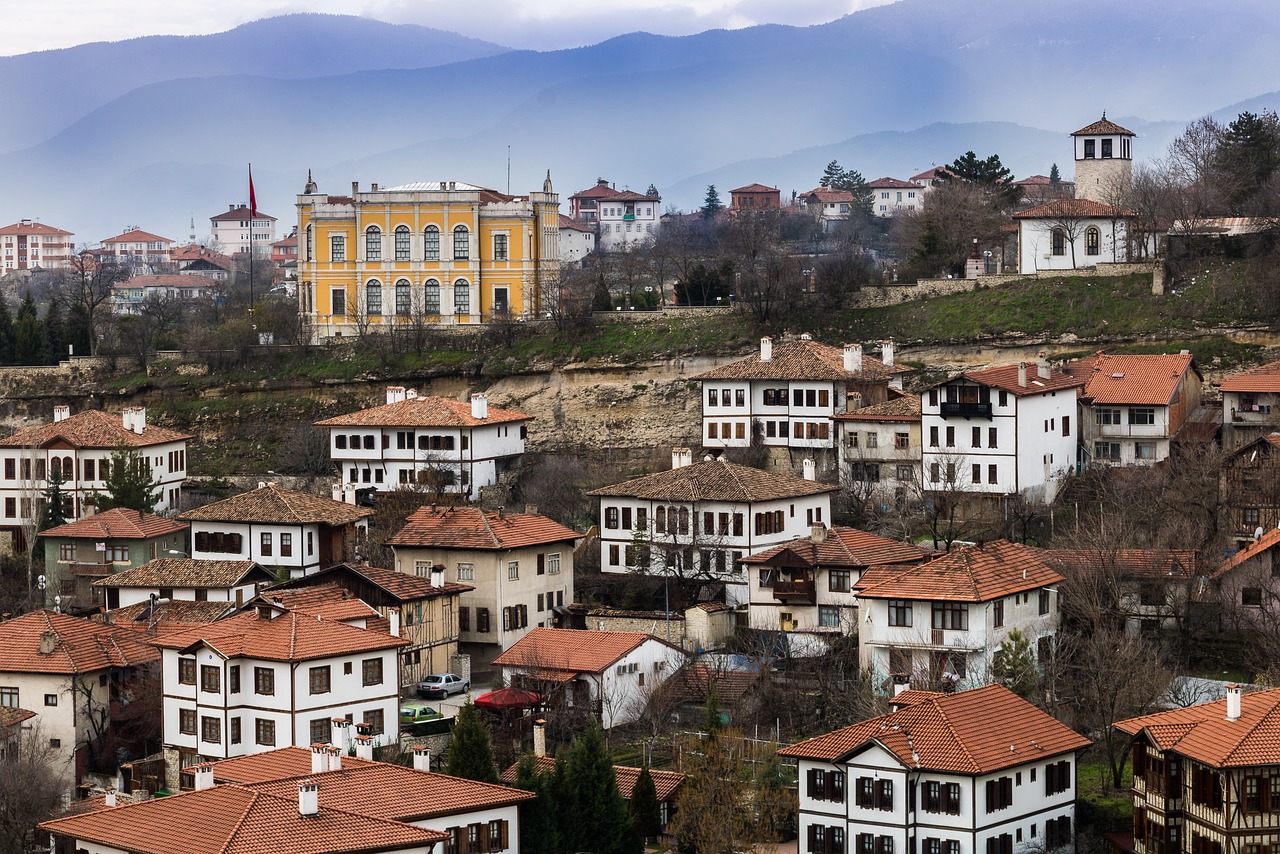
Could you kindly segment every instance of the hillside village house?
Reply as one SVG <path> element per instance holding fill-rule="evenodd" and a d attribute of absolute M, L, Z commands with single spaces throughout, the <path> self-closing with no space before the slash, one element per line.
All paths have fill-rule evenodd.
<path fill-rule="evenodd" d="M 900 396 L 888 401 L 835 415 L 838 470 L 841 483 L 850 489 L 854 498 L 878 506 L 887 506 L 919 494 L 922 484 L 921 402 L 919 396 Z"/>
<path fill-rule="evenodd" d="M 658 233 L 662 211 L 660 195 L 651 196 L 625 190 L 597 199 L 598 247 L 605 252 L 615 251 L 652 240 Z"/>
<path fill-rule="evenodd" d="M 62 269 L 69 266 L 74 252 L 73 233 L 56 227 L 28 219 L 23 220 L 0 228 L 0 268 L 6 273 L 19 270 Z"/>
<path fill-rule="evenodd" d="M 1280 762 L 1280 745 L 1273 734 L 1280 689 L 1243 693 L 1240 687 L 1228 682 L 1225 699 L 1125 720 L 1116 724 L 1116 729 L 1133 737 L 1133 851 L 1139 854 L 1208 854 L 1262 851 L 1274 845 L 1280 826 L 1280 778 L 1275 771 Z"/>
<path fill-rule="evenodd" d="M 360 628 L 294 611 L 280 612 L 265 605 L 252 611 L 196 628 L 162 635 L 152 641 L 163 653 L 163 742 L 168 786 L 172 790 L 193 788 L 191 766 L 213 759 L 244 755 L 286 746 L 328 742 L 334 717 L 365 723 L 378 745 L 398 741 L 399 676 L 398 651 L 409 642 L 382 631 Z"/>
<path fill-rule="evenodd" d="M 1065 365 L 1063 371 L 1085 382 L 1080 397 L 1080 439 L 1082 460 L 1107 465 L 1149 465 L 1169 458 L 1173 439 L 1201 402 L 1202 374 L 1188 350 L 1176 355 L 1118 355 L 1101 352 Z"/>
<path fill-rule="evenodd" d="M 609 181 L 599 177 L 595 185 L 582 191 L 572 194 L 569 198 L 570 211 L 569 216 L 573 219 L 590 225 L 598 221 L 598 204 L 600 199 L 608 198 L 617 192 L 615 187 L 611 185 Z"/>
<path fill-rule="evenodd" d="M 684 653 L 677 647 L 648 633 L 584 631 L 538 627 L 494 660 L 493 665 L 502 669 L 502 685 L 532 690 L 544 695 L 552 706 L 562 703 L 571 708 L 587 708 L 598 718 L 605 729 L 635 721 L 642 715 L 655 686 L 663 683 L 679 670 L 685 659 Z"/>
<path fill-rule="evenodd" d="M 780 191 L 775 187 L 770 187 L 756 183 L 730 190 L 730 211 L 735 213 L 740 212 L 752 212 L 766 210 L 778 210 L 780 206 Z"/>
<path fill-rule="evenodd" d="M 36 712 L 32 731 L 48 748 L 53 770 L 68 789 L 79 783 L 92 764 L 114 767 L 116 746 L 140 749 L 121 728 L 125 721 L 133 719 L 128 707 L 133 690 L 155 691 L 159 684 L 148 680 L 148 669 L 158 661 L 160 655 L 141 633 L 80 619 L 50 610 L 39 610 L 0 622 L 0 707 L 21 708 Z"/>
<path fill-rule="evenodd" d="M 100 246 L 100 259 L 143 272 L 159 272 L 159 268 L 169 265 L 172 261 L 172 252 L 173 240 L 145 231 L 138 227 L 134 226 L 115 236 L 102 240 Z"/>
<path fill-rule="evenodd" d="M 815 218 L 825 233 L 833 232 L 840 224 L 849 220 L 856 200 L 852 192 L 819 187 L 802 194 L 797 198 Z"/>
<path fill-rule="evenodd" d="M 53 591 L 49 595 L 61 595 L 63 607 L 95 607 L 101 605 L 100 588 L 91 587 L 93 581 L 140 565 L 159 556 L 186 549 L 188 525 L 172 519 L 124 508 L 115 508 L 92 516 L 42 531 L 38 535 L 43 544 L 46 581 L 46 590 Z"/>
<path fill-rule="evenodd" d="M 388 540 L 395 556 L 396 571 L 439 583 L 460 584 L 473 588 L 462 592 L 458 602 L 458 638 L 465 648 L 486 662 L 536 628 L 551 624 L 553 611 L 573 600 L 573 552 L 581 535 L 546 517 L 530 513 L 514 514 L 489 512 L 475 507 L 422 507 L 409 516 L 404 527 Z"/>
<path fill-rule="evenodd" d="M 738 607 L 749 602 L 749 584 L 738 563 L 745 556 L 798 537 L 830 519 L 831 496 L 839 486 L 815 482 L 813 461 L 805 461 L 806 478 L 768 472 L 708 457 L 695 463 L 688 448 L 673 448 L 673 469 L 593 490 L 587 494 L 600 500 L 601 572 L 620 574 L 634 572 L 657 577 L 668 577 L 711 591 L 723 585 L 725 603 Z"/>
<path fill-rule="evenodd" d="M 581 266 L 585 258 L 596 249 L 596 236 L 594 228 L 589 225 L 562 214 L 559 218 L 559 256 L 562 266 Z"/>
<path fill-rule="evenodd" d="M 146 273 L 133 276 L 126 280 L 112 284 L 111 305 L 114 314 L 140 314 L 148 303 L 158 300 L 193 301 L 201 299 L 213 299 L 220 290 L 219 284 L 213 278 L 187 273 Z"/>
<path fill-rule="evenodd" d="M 0 500 L 4 517 L 0 520 L 0 538 L 7 540 L 10 550 L 25 551 L 39 516 L 39 499 L 49 484 L 49 477 L 60 478 L 74 520 L 93 514 L 93 505 L 86 500 L 91 494 L 104 491 L 113 455 L 119 448 L 137 454 L 138 463 L 150 472 L 159 498 L 154 512 L 161 513 L 178 507 L 186 474 L 186 443 L 190 436 L 173 430 L 147 424 L 145 408 L 127 407 L 118 416 L 92 409 L 71 416 L 69 406 L 55 406 L 53 423 L 18 429 L 13 435 L 0 440 Z"/>
<path fill-rule="evenodd" d="M 991 682 L 995 652 L 1014 628 L 1034 646 L 1037 661 L 1047 660 L 1060 619 L 1058 584 L 1064 579 L 1033 548 L 1000 540 L 980 545 L 961 547 L 921 565 L 877 567 L 866 570 L 852 587 L 860 605 L 859 656 L 863 672 L 871 673 L 876 690 L 882 690 L 891 677 L 911 676 L 914 685 L 923 681 L 953 691 Z"/>
<path fill-rule="evenodd" d="M 229 204 L 228 210 L 210 217 L 211 231 L 211 244 L 216 250 L 229 255 L 247 254 L 251 253 L 256 257 L 268 257 L 271 244 L 276 240 L 276 218 L 260 210 L 256 211 L 256 217 L 252 218 L 249 206 Z"/>
<path fill-rule="evenodd" d="M 872 214 L 881 217 L 891 217 L 905 211 L 916 211 L 922 209 L 923 205 L 924 188 L 913 182 L 888 177 L 884 177 L 867 183 L 868 188 L 872 194 Z"/>
<path fill-rule="evenodd" d="M 1219 495 L 1224 504 L 1225 525 L 1239 548 L 1259 538 L 1266 531 L 1280 527 L 1280 433 L 1269 433 L 1246 443 L 1230 452 L 1221 469 Z M 1224 438 L 1224 446 L 1230 447 Z"/>
<path fill-rule="evenodd" d="M 921 852 L 925 854 L 1011 854 L 1015 851 L 1074 851 L 1076 754 L 1090 745 L 1088 740 L 1000 685 L 988 686 L 951 694 L 906 690 L 894 698 L 892 712 L 778 750 L 778 755 L 798 759 L 799 793 L 799 844 L 802 854 Z"/>
<path fill-rule="evenodd" d="M 237 608 L 252 599 L 260 589 L 274 582 L 276 576 L 250 560 L 199 560 L 166 557 L 155 559 L 133 569 L 127 569 L 93 582 L 97 599 L 108 611 L 161 599 L 206 602 L 221 602 Z"/>
<path fill-rule="evenodd" d="M 230 280 L 235 270 L 235 264 L 233 259 L 209 248 L 195 244 L 191 244 L 172 249 L 172 259 L 179 274 L 186 275 L 201 276 L 220 283 Z"/>
<path fill-rule="evenodd" d="M 1223 421 L 1223 447 L 1229 450 L 1237 448 L 1261 436 L 1280 430 L 1280 361 L 1275 361 L 1228 377 L 1221 382 Z"/>
<path fill-rule="evenodd" d="M 471 498 L 483 488 L 497 483 L 499 476 L 517 464 L 524 452 L 530 415 L 489 406 L 485 393 L 473 394 L 469 403 L 436 396 L 420 396 L 412 389 L 387 387 L 385 404 L 316 422 L 316 426 L 328 431 L 330 454 L 345 485 L 382 492 L 417 484 Z"/>
<path fill-rule="evenodd" d="M 1051 369 L 1046 363 L 1021 363 L 963 372 L 921 393 L 923 450 L 922 463 L 925 489 L 996 496 L 1023 494 L 1037 500 L 1052 502 L 1063 475 L 1074 467 L 1077 453 L 1077 397 L 1084 380 Z"/>
<path fill-rule="evenodd" d="M 548 174 L 541 191 L 515 197 L 462 182 L 418 182 L 363 191 L 353 182 L 350 196 L 323 195 L 310 179 L 297 201 L 300 248 L 298 266 L 300 316 L 310 323 L 316 340 L 360 333 L 388 325 L 476 324 L 497 319 L 539 317 L 541 295 L 559 279 L 558 199 Z"/>
<path fill-rule="evenodd" d="M 795 655 L 798 647 L 822 650 L 828 644 L 809 640 L 858 633 L 857 601 L 852 590 L 869 566 L 915 564 L 925 560 L 925 553 L 916 546 L 845 527 L 830 528 L 815 524 L 810 534 L 743 558 L 741 562 L 748 575 L 750 595 L 748 606 L 749 626 L 756 630 L 786 632 Z M 805 636 L 796 641 L 790 635 Z"/>
<path fill-rule="evenodd" d="M 458 617 L 461 597 L 475 589 L 473 585 L 444 581 L 444 568 L 437 565 L 427 577 L 382 568 L 342 563 L 306 576 L 278 584 L 265 594 L 269 598 L 293 589 L 301 591 L 317 586 L 335 585 L 376 609 L 388 622 L 390 633 L 406 639 L 410 644 L 401 649 L 401 677 L 405 685 L 415 684 L 430 674 L 448 672 L 457 653 L 460 636 Z"/>
<path fill-rule="evenodd" d="M 1210 589 L 1198 590 L 1201 601 L 1210 602 L 1216 599 L 1221 608 L 1221 616 L 1224 628 L 1241 632 L 1270 631 L 1280 615 L 1280 548 L 1280 529 L 1272 529 L 1225 559 L 1209 576 Z"/>
<path fill-rule="evenodd" d="M 256 489 L 179 514 L 178 518 L 191 523 L 192 546 L 190 556 L 197 560 L 250 560 L 276 572 L 285 572 L 294 578 L 358 555 L 367 540 L 368 520 L 374 511 L 344 502 L 280 487 L 273 483 L 263 483 Z"/>
<path fill-rule="evenodd" d="M 1174 632 L 1185 626 L 1193 608 L 1203 598 L 1199 595 L 1204 579 L 1195 550 L 1154 549 L 1051 549 L 1040 552 L 1043 560 L 1081 590 L 1092 589 L 1103 590 L 1113 597 L 1110 615 L 1131 636 L 1157 637 L 1161 631 Z"/>

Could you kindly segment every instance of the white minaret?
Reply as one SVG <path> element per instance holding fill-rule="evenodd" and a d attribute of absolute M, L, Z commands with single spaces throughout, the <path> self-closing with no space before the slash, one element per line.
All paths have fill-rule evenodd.
<path fill-rule="evenodd" d="M 1115 205 L 1127 191 L 1131 181 L 1132 163 L 1132 141 L 1136 134 L 1106 119 L 1105 111 L 1101 119 L 1073 133 L 1075 165 L 1075 198 Z"/>

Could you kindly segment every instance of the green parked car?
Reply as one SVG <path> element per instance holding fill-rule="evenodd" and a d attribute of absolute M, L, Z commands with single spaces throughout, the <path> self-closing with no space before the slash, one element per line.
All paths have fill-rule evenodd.
<path fill-rule="evenodd" d="M 434 708 L 427 706 L 402 706 L 399 712 L 399 720 L 401 724 L 415 724 L 443 718 L 442 714 Z"/>

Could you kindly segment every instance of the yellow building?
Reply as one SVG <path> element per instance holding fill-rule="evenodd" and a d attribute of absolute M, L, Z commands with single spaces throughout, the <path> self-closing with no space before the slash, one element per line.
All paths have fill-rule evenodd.
<path fill-rule="evenodd" d="M 361 191 L 354 181 L 350 197 L 321 194 L 309 177 L 304 193 L 297 197 L 299 248 L 299 310 L 316 341 L 402 325 L 475 324 L 498 318 L 531 318 L 539 315 L 540 294 L 554 285 L 558 275 L 559 203 L 548 173 L 542 191 L 516 197 L 461 182 L 421 182 Z"/>

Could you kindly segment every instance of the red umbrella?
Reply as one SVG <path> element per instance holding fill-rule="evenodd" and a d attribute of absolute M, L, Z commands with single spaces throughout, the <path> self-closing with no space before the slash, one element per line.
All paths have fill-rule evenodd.
<path fill-rule="evenodd" d="M 476 707 L 497 711 L 531 708 L 539 705 L 542 701 L 542 695 L 536 692 L 512 688 L 504 688 L 489 692 L 478 697 L 473 702 Z"/>

